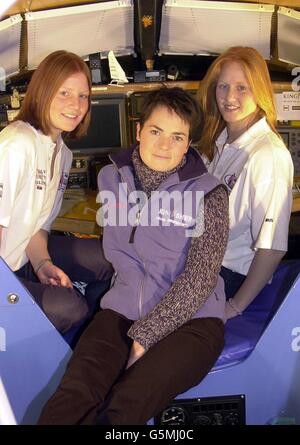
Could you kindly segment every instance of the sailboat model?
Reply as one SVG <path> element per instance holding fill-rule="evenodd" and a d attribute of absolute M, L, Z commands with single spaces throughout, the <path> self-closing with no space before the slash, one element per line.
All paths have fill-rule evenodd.
<path fill-rule="evenodd" d="M 113 51 L 109 51 L 108 56 L 109 67 L 110 71 L 111 81 L 110 83 L 116 83 L 117 85 L 122 84 L 128 83 L 129 82 L 126 76 L 124 71 L 114 55 Z"/>

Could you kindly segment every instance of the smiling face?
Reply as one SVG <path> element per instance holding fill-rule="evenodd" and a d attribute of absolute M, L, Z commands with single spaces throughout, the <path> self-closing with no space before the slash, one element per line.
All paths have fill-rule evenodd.
<path fill-rule="evenodd" d="M 89 85 L 86 77 L 82 72 L 77 72 L 68 77 L 59 88 L 52 100 L 50 107 L 50 135 L 53 141 L 56 141 L 59 135 L 63 132 L 70 132 L 74 130 L 82 120 L 88 111 L 89 103 Z"/>
<path fill-rule="evenodd" d="M 172 110 L 170 110 L 166 107 L 162 106 L 158 106 L 153 111 L 142 127 L 138 123 L 137 130 L 137 139 L 140 143 L 139 151 L 142 160 L 147 166 L 153 170 L 162 172 L 171 170 L 179 165 L 185 153 L 187 152 L 189 144 L 189 135 L 190 125 Z"/>
<path fill-rule="evenodd" d="M 241 64 L 237 62 L 228 62 L 223 65 L 217 82 L 216 91 L 216 100 L 220 112 L 227 125 L 229 131 L 242 133 L 248 128 L 255 118 L 257 109 L 257 104 L 254 97 L 247 79 L 243 68 Z"/>

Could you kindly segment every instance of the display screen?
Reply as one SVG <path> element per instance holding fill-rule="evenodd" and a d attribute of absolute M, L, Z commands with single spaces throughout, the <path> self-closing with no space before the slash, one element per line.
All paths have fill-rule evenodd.
<path fill-rule="evenodd" d="M 125 98 L 123 97 L 118 98 L 114 97 L 106 97 L 104 98 L 92 99 L 91 104 L 91 120 L 87 135 L 78 140 L 66 140 L 67 145 L 73 152 L 88 154 L 110 152 L 113 148 L 127 147 L 127 123 Z"/>

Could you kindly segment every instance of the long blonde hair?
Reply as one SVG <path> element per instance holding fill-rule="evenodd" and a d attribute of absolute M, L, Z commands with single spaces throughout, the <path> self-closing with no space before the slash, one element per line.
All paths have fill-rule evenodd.
<path fill-rule="evenodd" d="M 224 64 L 230 62 L 238 62 L 243 68 L 247 79 L 258 107 L 256 120 L 264 116 L 273 131 L 278 134 L 275 127 L 276 123 L 276 111 L 270 76 L 267 65 L 265 61 L 258 51 L 250 47 L 237 47 L 230 47 L 216 59 L 209 68 L 201 84 L 198 95 L 204 115 L 204 122 L 202 135 L 199 142 L 199 150 L 207 156 L 209 160 L 212 160 L 214 152 L 214 144 L 221 131 L 225 128 L 226 124 L 218 108 L 216 100 L 216 87 L 221 70 Z"/>

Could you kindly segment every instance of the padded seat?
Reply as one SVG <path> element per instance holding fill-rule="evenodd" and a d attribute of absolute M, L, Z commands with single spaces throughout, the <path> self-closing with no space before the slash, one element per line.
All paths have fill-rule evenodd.
<path fill-rule="evenodd" d="M 242 316 L 238 316 L 231 319 L 226 323 L 225 334 L 225 346 L 213 369 L 221 369 L 239 362 L 247 357 L 255 347 L 267 325 L 286 295 L 300 271 L 300 261 L 292 261 L 280 264 L 274 275 L 271 283 L 266 285 L 260 293 L 244 312 Z"/>
<path fill-rule="evenodd" d="M 258 425 L 280 423 L 282 419 L 288 419 L 296 424 L 300 424 L 300 317 L 300 260 L 280 264 L 275 273 L 272 282 L 265 287 L 243 314 L 232 319 L 227 322 L 225 331 L 226 344 L 215 366 L 201 382 L 178 396 L 177 399 L 191 399 L 212 398 L 230 396 L 243 396 L 245 403 L 246 424 Z"/>

